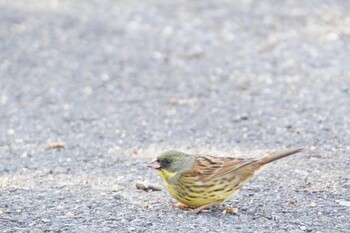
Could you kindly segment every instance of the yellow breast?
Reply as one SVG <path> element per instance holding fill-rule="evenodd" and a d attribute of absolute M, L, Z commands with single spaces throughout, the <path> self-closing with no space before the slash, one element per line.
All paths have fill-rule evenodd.
<path fill-rule="evenodd" d="M 172 173 L 161 169 L 160 174 L 170 195 L 179 201 L 187 205 L 197 207 L 216 202 L 221 202 L 225 201 L 229 199 L 236 193 L 237 189 L 237 183 L 239 180 L 232 179 L 230 176 L 230 181 L 222 182 L 216 179 L 203 182 L 198 179 L 198 177 L 181 177 L 171 184 L 169 184 L 169 180 L 175 177 L 176 173 Z"/>

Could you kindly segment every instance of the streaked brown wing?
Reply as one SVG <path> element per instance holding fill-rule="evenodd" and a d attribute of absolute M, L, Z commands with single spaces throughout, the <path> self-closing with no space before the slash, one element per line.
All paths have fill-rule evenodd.
<path fill-rule="evenodd" d="M 185 176 L 198 176 L 200 180 L 205 181 L 225 175 L 232 172 L 241 167 L 251 163 L 256 162 L 256 160 L 244 159 L 225 157 L 218 157 L 203 155 L 196 157 L 196 163 L 191 169 L 191 170 L 183 174 Z"/>

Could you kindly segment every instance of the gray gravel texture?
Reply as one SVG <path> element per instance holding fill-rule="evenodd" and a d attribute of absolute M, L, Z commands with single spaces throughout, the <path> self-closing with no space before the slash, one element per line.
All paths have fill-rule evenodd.
<path fill-rule="evenodd" d="M 0 0 L 0 232 L 302 232 L 350 232 L 350 157 L 350 1 L 272 1 L 230 0 L 186 1 L 133 0 L 129 1 L 94 0 L 80 1 Z M 144 165 L 165 150 L 174 149 L 195 153 L 255 158 L 280 150 L 299 146 L 307 148 L 304 152 L 271 165 L 245 186 L 235 198 L 205 213 L 189 214 L 170 206 L 175 202 L 164 189 L 158 192 L 146 192 L 135 188 L 136 181 L 147 181 L 161 185 L 161 180 L 157 173 Z M 46 148 L 52 142 L 65 142 L 65 149 Z M 238 207 L 238 214 L 222 214 L 224 207 Z"/>

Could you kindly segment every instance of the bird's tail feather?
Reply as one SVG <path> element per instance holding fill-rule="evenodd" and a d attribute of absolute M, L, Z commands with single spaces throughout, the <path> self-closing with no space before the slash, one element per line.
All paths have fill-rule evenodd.
<path fill-rule="evenodd" d="M 257 163 L 262 166 L 265 165 L 269 163 L 277 160 L 288 156 L 302 151 L 304 149 L 302 148 L 298 148 L 296 149 L 292 149 L 276 153 L 265 157 L 258 161 Z"/>

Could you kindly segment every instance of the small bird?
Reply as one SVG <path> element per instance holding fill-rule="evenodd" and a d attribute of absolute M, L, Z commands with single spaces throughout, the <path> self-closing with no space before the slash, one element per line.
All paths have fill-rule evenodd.
<path fill-rule="evenodd" d="M 197 207 L 191 211 L 197 213 L 202 210 L 221 203 L 228 200 L 234 196 L 240 188 L 246 184 L 257 172 L 260 168 L 269 163 L 296 153 L 302 151 L 302 147 L 281 152 L 264 157 L 261 159 L 248 159 L 228 157 L 218 157 L 207 155 L 192 155 L 174 150 L 163 153 L 158 156 L 157 160 L 148 164 L 148 167 L 158 170 L 170 195 L 183 204 L 176 205 L 183 208 L 190 207 Z"/>

